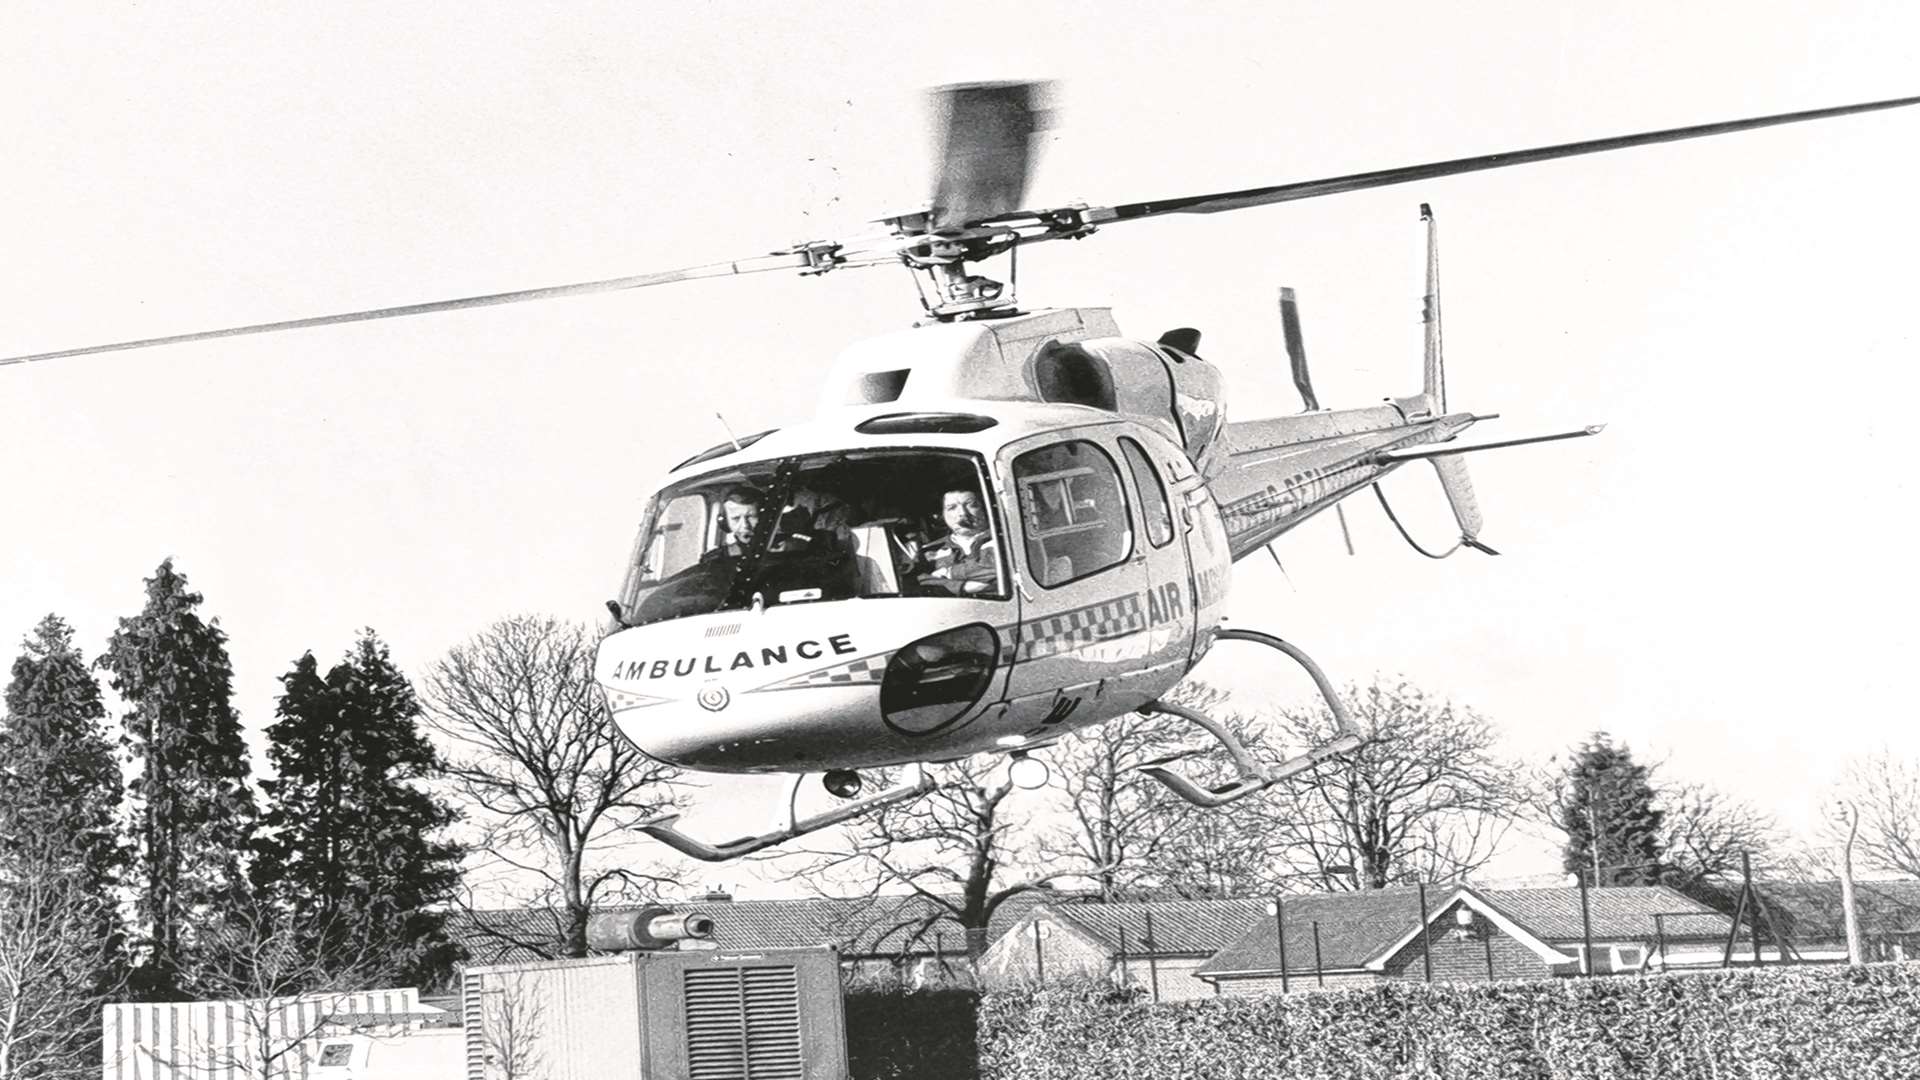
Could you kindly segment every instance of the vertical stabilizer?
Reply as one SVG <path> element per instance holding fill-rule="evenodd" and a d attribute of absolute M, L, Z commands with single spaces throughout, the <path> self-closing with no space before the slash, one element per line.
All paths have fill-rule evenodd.
<path fill-rule="evenodd" d="M 1427 227 L 1426 291 L 1423 300 L 1423 319 L 1425 336 L 1423 392 L 1431 400 L 1434 415 L 1445 415 L 1446 401 L 1442 350 L 1437 223 L 1428 204 L 1422 203 L 1421 216 Z"/>
<path fill-rule="evenodd" d="M 1429 459 L 1435 469 L 1462 534 L 1463 541 L 1476 541 L 1483 523 L 1482 518 L 1468 473 L 1465 458 L 1459 455 L 1448 455 Z"/>

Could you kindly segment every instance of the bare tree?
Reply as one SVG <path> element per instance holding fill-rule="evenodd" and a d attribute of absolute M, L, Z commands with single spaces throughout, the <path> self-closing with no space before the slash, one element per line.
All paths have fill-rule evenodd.
<path fill-rule="evenodd" d="M 1357 723 L 1374 734 L 1372 741 L 1345 757 L 1325 762 L 1269 795 L 1268 822 L 1295 873 L 1332 885 L 1371 889 L 1405 881 L 1458 879 L 1492 860 L 1526 795 L 1513 766 L 1496 754 L 1497 735 L 1491 724 L 1471 710 L 1433 699 L 1409 684 L 1377 681 L 1364 689 L 1349 687 L 1344 695 Z M 1271 727 L 1271 741 L 1292 750 L 1329 741 L 1338 733 L 1330 711 L 1283 711 Z"/>
<path fill-rule="evenodd" d="M 615 842 L 617 834 L 680 803 L 675 771 L 642 755 L 617 734 L 592 675 L 595 640 L 587 628 L 536 615 L 504 619 L 434 664 L 423 686 L 428 726 L 441 740 L 454 793 L 482 831 L 475 848 L 538 883 L 533 897 L 550 905 L 561 929 L 559 941 L 544 944 L 564 956 L 586 956 L 585 926 L 596 899 L 628 888 L 646 891 L 670 878 L 596 860 L 591 856 Z"/>
<path fill-rule="evenodd" d="M 545 1001 L 538 988 L 519 975 L 507 975 L 497 985 L 480 987 L 480 1040 L 485 1057 L 486 1080 L 541 1080 L 547 1063 L 541 1042 L 546 1028 Z"/>
<path fill-rule="evenodd" d="M 72 875 L 23 871 L 12 865 L 0 880 L 0 1080 L 60 1080 L 97 1075 L 100 1065 L 98 1024 L 102 1006 L 124 989 L 125 967 L 117 953 L 117 943 L 102 937 L 99 928 L 112 922 L 111 899 L 85 892 Z"/>
<path fill-rule="evenodd" d="M 220 925 L 201 931 L 205 946 L 190 973 L 193 984 L 212 999 L 223 1002 L 228 1020 L 224 1032 L 211 1023 L 187 1037 L 172 1056 L 156 1060 L 187 1075 L 212 1075 L 218 1072 L 260 1080 L 304 1075 L 320 1039 L 336 1013 L 347 1011 L 355 993 L 388 984 L 397 975 L 379 943 L 352 935 L 361 930 L 343 916 L 327 918 L 321 926 L 256 899 L 229 912 Z"/>
<path fill-rule="evenodd" d="M 1066 805 L 1065 821 L 1048 833 L 1042 848 L 1052 865 L 1077 868 L 1077 876 L 1091 880 L 1102 899 L 1155 895 L 1212 898 L 1265 894 L 1290 875 L 1263 799 L 1254 797 L 1217 809 L 1195 808 L 1137 769 L 1144 764 L 1175 757 L 1204 785 L 1227 779 L 1226 755 L 1205 736 L 1175 719 L 1130 714 L 1086 730 L 1062 742 L 1050 755 Z M 1167 698 L 1173 702 L 1220 719 L 1257 750 L 1264 744 L 1262 733 L 1247 718 L 1226 709 L 1227 694 L 1202 682 L 1183 682 Z M 1210 741 L 1194 748 L 1186 737 L 1192 733 Z"/>
<path fill-rule="evenodd" d="M 1663 814 L 1660 842 L 1663 882 L 1703 901 L 1723 892 L 1741 871 L 1744 855 L 1761 868 L 1771 867 L 1785 844 L 1784 834 L 1774 819 L 1750 804 L 1708 785 L 1690 782 L 1656 787 Z"/>
<path fill-rule="evenodd" d="M 1858 815 L 1858 835 L 1854 848 L 1863 864 L 1874 871 L 1920 877 L 1920 767 L 1913 761 L 1896 758 L 1886 748 L 1855 760 L 1846 770 L 1840 785 L 1840 796 L 1853 805 Z"/>
<path fill-rule="evenodd" d="M 1055 868 L 1044 871 L 1027 864 L 1039 861 L 1038 847 L 1026 821 L 1007 803 L 1017 792 L 1001 759 L 989 754 L 929 768 L 939 787 L 926 797 L 875 812 L 841 830 L 818 835 L 844 839 L 842 844 L 796 852 L 781 859 L 789 880 L 806 880 L 817 889 L 844 881 L 871 897 L 905 888 L 923 901 L 897 930 L 904 947 L 917 944 L 945 918 L 965 928 L 968 954 L 977 958 L 985 943 L 985 931 L 994 913 L 1008 899 L 1081 872 L 1085 868 Z"/>
<path fill-rule="evenodd" d="M 1137 773 L 1137 767 L 1176 751 L 1179 745 L 1169 736 L 1165 721 L 1131 714 L 1088 729 L 1065 740 L 1048 755 L 1066 804 L 1064 821 L 1046 834 L 1042 848 L 1055 865 L 1072 868 L 1091 881 L 1102 900 L 1113 900 L 1159 887 L 1164 880 L 1160 872 L 1182 823 L 1192 809 L 1161 785 Z"/>

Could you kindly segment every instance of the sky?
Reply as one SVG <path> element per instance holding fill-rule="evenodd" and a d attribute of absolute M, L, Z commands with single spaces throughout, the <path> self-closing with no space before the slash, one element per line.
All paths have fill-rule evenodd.
<path fill-rule="evenodd" d="M 1270 184 L 1665 127 L 1920 94 L 1920 12 L 1904 4 L 1483 5 L 1448 14 L 1427 5 L 1088 5 L 1031 1 L 915 10 L 880 4 L 273 5 L 9 4 L 0 9 L 1 355 L 676 268 L 867 230 L 870 219 L 920 206 L 929 187 L 924 87 L 989 78 L 1053 79 L 1054 109 L 1028 202 L 1111 204 Z M 1475 434 L 1508 437 L 1606 422 L 1600 438 L 1478 455 L 1471 463 L 1496 560 L 1468 552 L 1436 563 L 1406 548 L 1369 498 L 1350 500 L 1355 557 L 1329 516 L 1236 568 L 1230 618 L 1298 642 L 1341 682 L 1396 674 L 1487 715 L 1516 757 L 1539 762 L 1604 729 L 1675 779 L 1708 781 L 1804 827 L 1847 758 L 1881 747 L 1920 755 L 1910 683 L 1917 606 L 1906 404 L 1920 398 L 1913 302 L 1920 224 L 1910 205 L 1920 135 L 1920 107 L 1203 217 L 1172 214 L 1022 255 L 1024 304 L 1110 306 L 1130 336 L 1198 326 L 1241 419 L 1298 410 L 1280 348 L 1275 289 L 1296 288 L 1321 403 L 1363 405 L 1419 386 L 1422 201 L 1440 220 L 1450 405 L 1503 416 Z M 666 467 L 726 436 L 802 420 L 835 353 L 920 315 L 907 275 L 887 268 L 804 278 L 778 274 L 0 368 L 0 655 L 51 611 L 70 621 L 90 658 L 142 600 L 141 581 L 170 555 L 230 636 L 238 707 L 255 732 L 271 721 L 279 677 L 303 651 L 335 659 L 370 625 L 413 674 L 502 615 L 536 611 L 596 622 L 620 578 L 642 504 Z M 1414 466 L 1387 485 L 1416 534 L 1444 544 L 1450 526 L 1429 470 Z M 1248 679 L 1249 658 L 1223 647 L 1208 675 L 1259 701 L 1298 700 L 1305 679 Z M 1508 861 L 1513 872 L 1554 869 L 1549 838 L 1534 836 Z M 694 878 L 740 885 L 752 870 L 722 866 Z"/>

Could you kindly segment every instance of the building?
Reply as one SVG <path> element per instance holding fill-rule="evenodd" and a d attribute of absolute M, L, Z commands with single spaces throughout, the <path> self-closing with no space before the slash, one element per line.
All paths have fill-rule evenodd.
<path fill-rule="evenodd" d="M 1147 902 L 1080 903 L 1046 902 L 1036 905 L 999 935 L 980 958 L 980 981 L 989 985 L 1053 979 L 1072 974 L 1112 978 L 1146 990 L 1154 1000 L 1176 1000 L 1213 994 L 1211 986 L 1192 977 L 1204 962 L 1239 937 L 1262 915 L 1264 900 L 1175 900 Z"/>
<path fill-rule="evenodd" d="M 1267 912 L 1241 936 L 1193 971 L 1219 993 L 1252 993 L 1362 985 L 1397 979 L 1500 980 L 1592 973 L 1615 973 L 1715 963 L 1732 924 L 1725 916 L 1664 886 L 1626 886 L 1589 890 L 1584 918 L 1579 888 L 1487 889 L 1457 885 L 1427 887 L 1423 923 L 1421 890 L 1413 887 L 1283 897 L 1279 912 Z M 1591 960 L 1583 963 L 1582 952 L 1591 942 Z"/>
<path fill-rule="evenodd" d="M 1772 928 L 1784 940 L 1789 958 L 1812 962 L 1840 962 L 1848 959 L 1840 883 L 1836 881 L 1756 884 L 1759 901 L 1764 906 L 1763 941 L 1772 937 L 1764 931 Z M 1858 881 L 1853 888 L 1864 961 L 1920 959 L 1920 880 Z M 1769 945 L 1763 946 L 1762 957 L 1772 960 L 1777 951 Z"/>
<path fill-rule="evenodd" d="M 969 969 L 966 958 L 984 951 L 1036 905 L 1054 897 L 1049 890 L 1036 890 L 1011 896 L 996 909 L 984 930 L 969 933 L 941 905 L 917 895 L 779 900 L 734 901 L 729 894 L 716 891 L 699 898 L 670 903 L 674 911 L 709 916 L 715 925 L 711 946 L 727 950 L 835 946 L 853 975 L 896 975 L 925 981 Z M 491 965 L 557 958 L 558 916 L 548 909 L 459 911 L 448 917 L 447 934 L 465 949 L 469 965 Z"/>

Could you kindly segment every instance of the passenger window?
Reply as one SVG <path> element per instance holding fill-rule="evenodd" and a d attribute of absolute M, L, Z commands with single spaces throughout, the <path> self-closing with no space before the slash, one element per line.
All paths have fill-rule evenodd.
<path fill-rule="evenodd" d="M 1170 507 L 1164 486 L 1145 451 L 1133 439 L 1122 437 L 1119 441 L 1141 499 L 1143 524 L 1151 544 L 1157 549 L 1172 541 L 1174 530 Z"/>
<path fill-rule="evenodd" d="M 1052 587 L 1084 578 L 1124 561 L 1132 554 L 1133 541 L 1127 503 L 1115 463 L 1105 451 L 1090 441 L 1071 441 L 1027 452 L 1014 460 L 1013 474 L 1018 489 L 1030 572 L 1042 587 Z"/>

